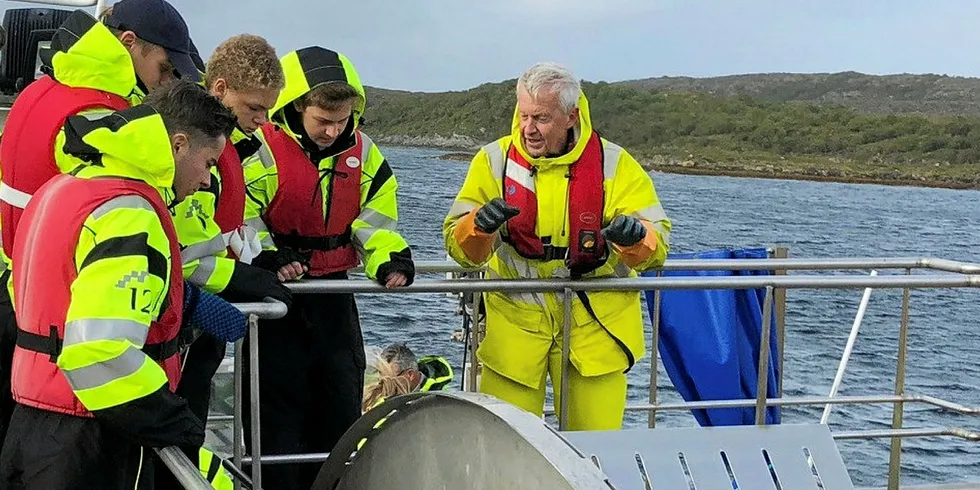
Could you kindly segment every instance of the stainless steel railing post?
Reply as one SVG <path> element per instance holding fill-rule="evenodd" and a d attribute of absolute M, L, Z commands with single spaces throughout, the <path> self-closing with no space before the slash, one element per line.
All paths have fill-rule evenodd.
<path fill-rule="evenodd" d="M 904 288 L 903 293 L 901 323 L 898 341 L 898 350 L 895 383 L 895 396 L 902 396 L 905 392 L 906 366 L 909 319 L 911 288 Z M 900 484 L 901 462 L 902 439 L 894 436 L 891 441 L 889 464 L 888 490 L 898 490 Z M 904 420 L 904 402 L 896 402 L 893 407 L 893 414 L 892 429 L 897 430 L 902 429 Z M 911 269 L 906 269 L 906 275 L 911 275 Z"/>
<path fill-rule="evenodd" d="M 569 288 L 565 288 L 562 296 L 563 303 L 562 352 L 560 388 L 555 394 L 558 395 L 559 407 L 558 413 L 559 417 L 559 431 L 567 430 L 569 395 L 568 391 L 569 383 L 569 370 L 571 366 L 570 359 L 570 343 L 572 300 L 572 290 Z"/>
<path fill-rule="evenodd" d="M 252 457 L 251 476 L 254 488 L 261 488 L 261 455 L 260 432 L 260 409 L 259 360 L 258 317 L 252 314 L 249 318 L 249 350 L 250 370 L 249 374 L 250 390 L 251 432 L 251 453 Z"/>
<path fill-rule="evenodd" d="M 243 378 L 244 365 L 243 344 L 243 340 L 237 340 L 234 345 L 234 389 L 233 422 L 233 463 L 238 469 L 242 468 L 242 461 L 244 454 L 243 415 L 243 389 L 244 385 Z M 236 479 L 235 484 L 235 490 L 240 490 L 241 485 Z"/>
<path fill-rule="evenodd" d="M 758 366 L 757 400 L 755 416 L 755 421 L 756 425 L 765 425 L 766 417 L 766 406 L 768 387 L 768 375 L 770 340 L 772 317 L 773 287 L 767 286 L 762 311 L 762 324 L 760 342 Z"/>
<path fill-rule="evenodd" d="M 652 329 L 651 363 L 650 372 L 649 399 L 650 404 L 656 406 L 658 396 L 657 389 L 658 373 L 660 316 L 662 291 L 658 289 L 654 293 L 654 299 L 653 318 L 651 319 Z M 655 428 L 657 411 L 655 410 L 649 410 L 648 415 L 648 428 Z M 657 276 L 659 279 L 663 275 L 662 271 L 658 271 Z"/>

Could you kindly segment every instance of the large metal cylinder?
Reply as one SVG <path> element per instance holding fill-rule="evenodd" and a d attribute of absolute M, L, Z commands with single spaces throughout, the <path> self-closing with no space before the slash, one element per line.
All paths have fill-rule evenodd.
<path fill-rule="evenodd" d="M 548 490 L 611 489 L 603 473 L 540 418 L 486 395 L 460 392 L 456 393 L 418 393 L 396 397 L 365 414 L 339 441 L 321 470 L 313 490 L 463 489 L 486 490 L 529 488 Z M 365 444 L 357 451 L 357 444 L 363 440 Z"/>

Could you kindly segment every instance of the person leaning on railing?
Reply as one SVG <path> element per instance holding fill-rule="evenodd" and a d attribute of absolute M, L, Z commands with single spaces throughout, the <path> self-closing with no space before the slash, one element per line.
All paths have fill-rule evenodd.
<path fill-rule="evenodd" d="M 0 217 L 2 221 L 2 249 L 0 259 L 8 266 L 0 279 L 0 316 L 0 438 L 2 438 L 13 407 L 9 386 L 9 369 L 16 330 L 11 297 L 10 272 L 10 256 L 20 217 L 32 194 L 48 180 L 75 167 L 79 161 L 64 151 L 64 135 L 61 129 L 67 117 L 78 114 L 94 119 L 139 103 L 146 94 L 172 81 L 177 77 L 196 80 L 198 73 L 188 52 L 191 43 L 187 25 L 175 8 L 163 0 L 121 0 L 102 12 L 98 21 L 84 10 L 79 9 L 72 13 L 53 35 L 49 47 L 40 49 L 38 54 L 44 76 L 29 84 L 17 97 L 8 114 L 0 147 Z"/>
<path fill-rule="evenodd" d="M 245 316 L 230 304 L 182 280 L 179 246 L 168 207 L 210 182 L 210 166 L 216 160 L 234 126 L 235 116 L 194 82 L 184 81 L 150 94 L 144 104 L 93 120 L 81 115 L 69 117 L 65 124 L 65 150 L 84 162 L 70 172 L 56 176 L 38 190 L 25 209 L 21 227 L 13 244 L 15 309 L 19 328 L 13 358 L 12 392 L 16 405 L 0 459 L 0 487 L 15 489 L 152 489 L 153 448 L 177 446 L 195 454 L 204 441 L 204 424 L 173 391 L 180 379 L 181 351 L 193 329 L 200 329 L 228 343 L 245 336 Z M 215 485 L 228 489 L 227 474 Z M 212 468 L 208 451 L 201 462 Z"/>
<path fill-rule="evenodd" d="M 519 78 L 512 134 L 483 147 L 475 156 L 443 227 L 446 250 L 459 264 L 472 267 L 489 264 L 489 278 L 632 277 L 640 270 L 662 265 L 667 255 L 671 225 L 659 201 L 651 178 L 626 150 L 599 136 L 592 126 L 587 99 L 574 76 L 558 64 L 544 63 L 531 67 Z M 571 430 L 620 429 L 626 400 L 626 372 L 646 353 L 639 292 L 607 291 L 579 295 L 572 308 L 567 428 Z M 484 294 L 488 328 L 477 354 L 484 367 L 478 389 L 540 416 L 543 411 L 546 377 L 550 374 L 559 407 L 563 305 L 556 293 L 512 293 L 490 292 Z"/>
<path fill-rule="evenodd" d="M 282 68 L 274 48 L 262 37 L 242 33 L 224 41 L 217 46 L 208 62 L 205 84 L 208 90 L 236 115 L 237 123 L 212 171 L 211 185 L 194 193 L 174 207 L 173 219 L 180 243 L 184 278 L 202 289 L 232 302 L 258 302 L 269 296 L 290 305 L 291 294 L 274 273 L 249 263 L 261 251 L 256 230 L 244 226 L 245 189 L 242 159 L 255 153 L 261 143 L 253 134 L 267 119 L 267 114 L 275 102 L 284 83 Z M 189 348 L 185 356 L 182 379 L 176 393 L 187 399 L 194 413 L 206 422 L 209 409 L 213 378 L 225 356 L 227 343 L 208 335 L 200 335 Z"/>
<path fill-rule="evenodd" d="M 315 45 L 288 53 L 281 58 L 286 82 L 268 123 L 255 134 L 264 142 L 255 155 L 244 161 L 247 193 L 245 223 L 256 228 L 264 251 L 251 263 L 278 273 L 281 281 L 292 280 L 302 275 L 322 280 L 342 279 L 362 261 L 366 276 L 389 288 L 409 286 L 414 279 L 415 270 L 410 247 L 398 230 L 397 179 L 382 152 L 360 128 L 366 105 L 366 94 L 353 64 L 342 54 Z M 285 318 L 260 321 L 258 369 L 261 389 L 261 448 L 264 454 L 287 454 L 329 452 L 344 433 L 360 417 L 365 366 L 363 337 L 353 293 L 295 295 Z M 310 488 L 321 466 L 315 462 L 271 465 L 262 469 L 263 483 L 272 488 Z M 248 410 L 243 420 L 247 432 L 252 425 Z M 248 386 L 244 386 L 244 399 L 251 397 Z M 246 338 L 246 353 L 253 338 Z M 251 361 L 245 357 L 247 371 Z"/>

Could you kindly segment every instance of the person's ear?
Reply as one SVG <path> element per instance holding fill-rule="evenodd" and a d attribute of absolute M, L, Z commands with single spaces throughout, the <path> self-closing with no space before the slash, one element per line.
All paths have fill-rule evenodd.
<path fill-rule="evenodd" d="M 186 134 L 182 133 L 176 133 L 170 137 L 170 139 L 174 157 L 176 161 L 178 157 L 183 155 L 190 150 L 190 141 Z"/>
<path fill-rule="evenodd" d="M 217 78 L 219 79 L 215 80 L 211 87 L 211 94 L 221 101 L 224 98 L 228 90 L 228 86 L 226 80 L 222 78 Z"/>
<path fill-rule="evenodd" d="M 137 44 L 138 39 L 136 35 L 133 31 L 125 31 L 119 35 L 119 40 L 128 51 L 133 52 L 133 49 Z"/>
<path fill-rule="evenodd" d="M 569 113 L 568 117 L 569 119 L 567 123 L 566 129 L 569 129 L 577 125 L 579 120 L 579 110 L 577 107 L 572 109 Z"/>

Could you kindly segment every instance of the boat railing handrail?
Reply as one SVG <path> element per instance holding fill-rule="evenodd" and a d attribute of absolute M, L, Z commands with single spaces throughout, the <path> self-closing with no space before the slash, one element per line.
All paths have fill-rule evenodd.
<path fill-rule="evenodd" d="M 462 276 L 442 279 L 419 278 L 409 287 L 390 289 L 364 278 L 337 280 L 304 279 L 286 284 L 294 294 L 347 293 L 380 294 L 511 292 L 532 293 L 558 293 L 564 307 L 562 361 L 564 366 L 561 387 L 567 387 L 566 373 L 570 350 L 568 345 L 572 299 L 577 291 L 655 291 L 655 301 L 658 308 L 662 290 L 765 289 L 760 351 L 767 353 L 777 292 L 788 289 L 904 289 L 894 394 L 836 398 L 768 397 L 768 356 L 760 356 L 756 400 L 717 400 L 658 405 L 655 395 L 657 348 L 651 349 L 651 404 L 627 406 L 628 411 L 647 410 L 651 428 L 657 411 L 708 408 L 755 407 L 756 424 L 764 424 L 767 406 L 796 406 L 833 403 L 893 403 L 892 430 L 868 431 L 866 438 L 887 437 L 892 439 L 889 467 L 889 488 L 897 488 L 900 465 L 901 439 L 905 437 L 951 436 L 980 441 L 980 433 L 961 428 L 903 429 L 904 403 L 921 403 L 970 415 L 980 415 L 980 410 L 930 396 L 909 394 L 905 390 L 905 362 L 909 324 L 910 293 L 914 289 L 980 287 L 980 265 L 937 258 L 858 258 L 836 259 L 670 259 L 655 274 L 636 277 L 581 279 L 487 279 L 480 277 L 482 269 L 466 268 L 449 261 L 416 261 L 417 273 L 443 273 Z M 263 455 L 260 446 L 259 430 L 258 335 L 258 318 L 280 318 L 286 314 L 285 304 L 268 299 L 261 303 L 236 304 L 249 318 L 250 347 L 247 353 L 242 351 L 242 341 L 236 343 L 235 367 L 234 464 L 239 468 L 247 461 L 257 460 L 252 466 L 252 484 L 261 489 L 261 465 L 267 461 L 271 464 L 322 459 L 323 455 Z M 243 438 L 241 388 L 248 382 L 253 396 L 250 401 L 253 424 L 251 429 L 252 457 L 247 459 L 239 441 Z M 769 275 L 700 276 L 664 275 L 669 270 L 767 270 L 775 272 Z M 787 274 L 786 271 L 827 271 L 831 270 L 903 270 L 902 274 Z M 559 431 L 566 427 L 567 407 L 559 407 Z M 243 380 L 243 355 L 250 357 L 251 371 Z M 862 438 L 859 431 L 834 435 L 839 439 Z M 653 315 L 653 339 L 657 341 L 659 322 L 656 311 Z M 480 294 L 472 294 L 472 311 L 479 311 Z M 468 353 L 475 353 L 478 336 L 471 331 L 474 340 Z M 476 369 L 470 369 L 471 389 L 474 384 Z M 912 274 L 918 268 L 929 272 Z M 556 412 L 551 406 L 547 413 Z"/>
<path fill-rule="evenodd" d="M 871 287 L 878 289 L 961 288 L 980 287 L 980 275 L 921 274 L 917 275 L 837 276 L 723 276 L 604 278 L 574 280 L 570 279 L 491 279 L 473 278 L 451 279 L 418 279 L 409 287 L 390 289 L 374 282 L 362 279 L 328 280 L 304 280 L 288 283 L 289 290 L 297 294 L 340 293 L 377 293 L 382 294 L 509 292 L 518 293 L 577 291 L 633 291 L 723 289 L 759 289 L 768 287 L 786 289 L 860 289 Z"/>
<path fill-rule="evenodd" d="M 157 448 L 155 450 L 159 458 L 173 474 L 176 480 L 187 490 L 209 490 L 213 489 L 212 485 L 207 482 L 200 471 L 178 447 L 170 446 L 171 447 Z"/>
<path fill-rule="evenodd" d="M 929 257 L 885 257 L 879 258 L 845 257 L 843 258 L 781 258 L 759 259 L 678 259 L 668 258 L 663 265 L 656 270 L 665 271 L 718 270 L 779 270 L 810 271 L 892 269 L 923 269 L 964 274 L 980 274 L 980 264 Z M 487 267 L 465 267 L 452 260 L 421 260 L 415 262 L 416 272 L 421 273 L 466 273 L 483 271 Z M 357 267 L 353 272 L 363 272 L 363 267 Z"/>

